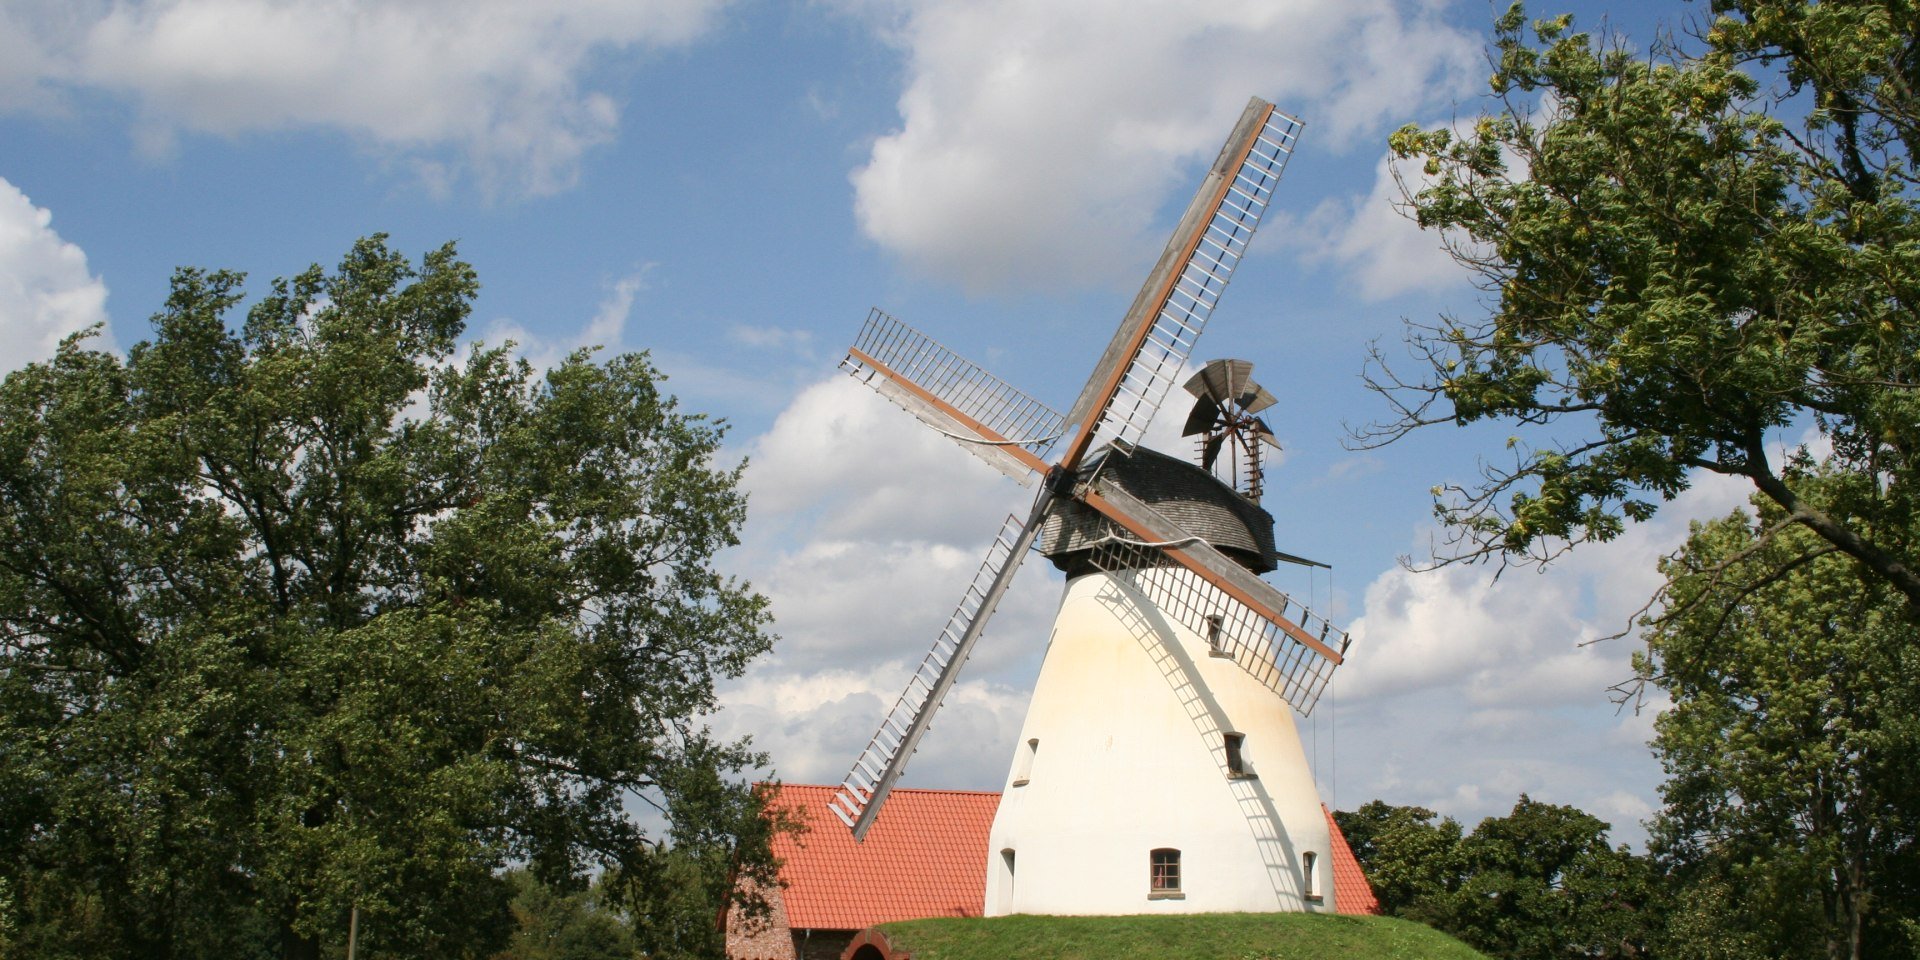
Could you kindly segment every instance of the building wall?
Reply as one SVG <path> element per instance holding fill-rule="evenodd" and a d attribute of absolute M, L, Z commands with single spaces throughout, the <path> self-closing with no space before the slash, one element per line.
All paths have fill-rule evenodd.
<path fill-rule="evenodd" d="M 794 941 L 788 923 L 782 892 L 779 886 L 757 885 L 757 891 L 766 899 L 769 909 L 765 916 L 754 918 L 745 917 L 737 907 L 729 912 L 727 918 L 726 953 L 728 960 L 796 960 Z"/>
<path fill-rule="evenodd" d="M 1210 656 L 1205 639 L 1163 617 L 1121 579 L 1094 572 L 1069 581 L 1014 757 L 989 841 L 985 913 L 1116 914 L 1183 912 L 1334 910 L 1329 832 L 1289 705 L 1228 659 Z M 1179 849 L 1182 874 L 1180 896 L 1156 898 L 1149 891 L 1150 850 Z M 1244 769 L 1254 777 L 1229 776 L 1224 734 L 1242 733 Z M 1310 897 L 1303 871 L 1306 853 L 1315 854 Z"/>

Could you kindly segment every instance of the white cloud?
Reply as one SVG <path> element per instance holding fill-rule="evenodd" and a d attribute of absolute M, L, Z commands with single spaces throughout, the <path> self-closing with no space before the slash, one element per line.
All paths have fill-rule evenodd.
<path fill-rule="evenodd" d="M 634 320 L 634 309 L 651 287 L 651 276 L 659 265 L 651 261 L 604 285 L 601 299 L 593 314 L 574 329 L 548 333 L 535 332 L 511 317 L 501 316 L 490 319 L 481 330 L 481 339 L 492 346 L 512 341 L 518 354 L 539 370 L 551 369 L 578 348 L 598 346 L 597 363 L 619 354 L 646 349 L 650 363 L 665 377 L 664 389 L 682 401 L 697 400 L 688 406 L 695 410 L 712 406 L 707 401 L 718 397 L 729 403 L 739 403 L 743 397 L 768 398 L 778 395 L 781 387 L 722 363 L 713 362 L 701 356 L 646 347 L 629 342 L 628 331 Z"/>
<path fill-rule="evenodd" d="M 1301 250 L 1309 260 L 1336 263 L 1345 268 L 1356 293 L 1362 301 L 1375 302 L 1414 292 L 1441 292 L 1465 286 L 1474 279 L 1473 274 L 1452 259 L 1436 232 L 1422 229 L 1401 211 L 1405 196 L 1390 153 L 1384 153 L 1376 165 L 1374 185 L 1365 197 L 1328 197 L 1295 227 L 1276 231 L 1289 246 Z M 1417 166 L 1402 165 L 1401 175 L 1412 174 L 1405 189 L 1419 191 L 1425 179 Z"/>
<path fill-rule="evenodd" d="M 1474 704 L 1558 698 L 1578 690 L 1597 691 L 1627 675 L 1621 645 L 1590 642 L 1628 627 L 1628 616 L 1646 602 L 1660 584 L 1656 561 L 1682 544 L 1690 521 L 1720 516 L 1745 503 L 1752 487 L 1739 480 L 1700 472 L 1691 487 L 1648 522 L 1631 525 L 1615 542 L 1583 545 L 1543 571 L 1514 567 L 1497 579 L 1489 567 L 1457 565 L 1420 573 L 1398 568 L 1383 573 L 1366 589 L 1365 614 L 1353 623 L 1356 658 L 1346 670 L 1345 691 L 1358 698 L 1388 697 L 1414 690 L 1441 687 L 1457 689 Z"/>
<path fill-rule="evenodd" d="M 1515 568 L 1496 580 L 1487 568 L 1454 566 L 1423 573 L 1394 568 L 1367 587 L 1364 614 L 1352 624 L 1353 646 L 1336 682 L 1335 719 L 1316 717 L 1314 723 L 1337 724 L 1346 775 L 1339 786 L 1345 806 L 1375 798 L 1425 805 L 1460 818 L 1470 828 L 1480 817 L 1504 814 L 1521 791 L 1546 802 L 1569 803 L 1613 822 L 1616 839 L 1639 840 L 1639 821 L 1652 809 L 1660 770 L 1645 745 L 1662 701 L 1646 702 L 1639 712 L 1615 704 L 1608 687 L 1631 678 L 1632 639 L 1599 640 L 1622 629 L 1660 583 L 1655 561 L 1682 544 L 1691 520 L 1720 516 L 1745 503 L 1751 487 L 1737 480 L 1705 474 L 1650 522 L 1634 525 L 1616 541 L 1580 547 L 1543 572 Z"/>
<path fill-rule="evenodd" d="M 0 107 L 50 103 L 66 90 L 98 90 L 127 97 L 141 111 L 135 138 L 148 150 L 166 151 L 180 131 L 232 135 L 313 126 L 341 131 L 444 182 L 454 168 L 472 176 L 486 189 L 545 194 L 571 185 L 582 153 L 613 138 L 620 112 L 610 95 L 582 86 L 592 67 L 604 56 L 685 45 L 708 31 L 725 0 L 668 0 L 642 4 L 613 0 L 572 0 L 533 4 L 510 0 L 423 0 L 399 5 L 356 0 L 131 0 L 127 2 L 25 3 L 0 12 L 0 52 L 18 55 L 0 70 Z"/>
<path fill-rule="evenodd" d="M 1481 61 L 1478 40 L 1444 23 L 1433 6 L 1389 0 L 1316 0 L 1283 4 L 1252 0 L 1051 3 L 905 1 L 843 4 L 881 22 L 907 56 L 908 84 L 899 101 L 902 128 L 875 141 L 868 162 L 852 176 L 862 231 L 922 271 L 978 291 L 1107 281 L 1136 274 L 1139 261 L 1158 248 L 1147 235 L 1161 199 L 1186 190 L 1183 163 L 1209 160 L 1249 94 L 1265 96 L 1305 118 L 1316 149 L 1340 150 L 1407 118 L 1409 112 L 1447 103 L 1469 90 Z"/>
<path fill-rule="evenodd" d="M 756 747 L 771 754 L 772 768 L 785 781 L 800 783 L 838 783 L 867 744 L 888 709 L 892 707 L 915 662 L 893 661 L 872 670 L 831 670 L 795 675 L 772 675 L 764 671 L 728 689 L 721 726 L 728 735 L 752 734 Z M 902 782 L 906 786 L 954 789 L 996 789 L 1001 785 L 1024 714 L 1028 690 L 976 680 L 963 680 L 953 688 Z"/>
<path fill-rule="evenodd" d="M 0 178 L 0 373 L 51 357 L 61 339 L 97 323 L 105 324 L 107 290 L 103 282 L 89 272 L 86 255 L 79 247 L 62 239 L 52 227 L 52 212 L 36 206 L 15 186 Z M 113 348 L 111 333 L 103 331 L 103 336 L 92 343 L 98 348 Z"/>
<path fill-rule="evenodd" d="M 909 655 L 913 666 L 931 644 L 988 552 L 991 540 L 1008 514 L 1023 514 L 1031 495 L 851 378 L 838 378 L 809 387 L 750 448 L 745 484 L 751 495 L 749 543 L 783 543 L 776 551 L 745 556 L 756 584 L 770 596 L 782 640 L 770 668 L 776 671 L 813 671 L 851 664 L 874 666 Z M 1057 601 L 1057 586 L 1043 561 L 1030 557 L 977 649 L 969 675 L 988 675 L 1038 653 Z"/>
<path fill-rule="evenodd" d="M 583 343 L 587 345 L 617 348 L 624 340 L 625 331 L 637 295 L 648 289 L 647 277 L 657 265 L 650 262 L 613 283 L 592 319 L 584 330 Z"/>
<path fill-rule="evenodd" d="M 917 538 L 947 542 L 983 540 L 1003 515 L 1022 506 L 1025 495 L 986 464 L 849 377 L 839 376 L 802 390 L 769 430 L 749 447 L 748 481 L 756 520 L 775 521 L 803 511 L 830 537 Z"/>
<path fill-rule="evenodd" d="M 481 339 L 492 347 L 511 341 L 519 355 L 525 358 L 537 370 L 546 370 L 556 366 L 575 350 L 584 347 L 600 347 L 602 358 L 622 352 L 625 347 L 625 331 L 638 296 L 649 289 L 649 277 L 658 264 L 646 263 L 605 286 L 602 298 L 593 315 L 576 330 L 552 335 L 537 333 L 509 317 L 496 317 L 489 321 L 483 330 Z"/>

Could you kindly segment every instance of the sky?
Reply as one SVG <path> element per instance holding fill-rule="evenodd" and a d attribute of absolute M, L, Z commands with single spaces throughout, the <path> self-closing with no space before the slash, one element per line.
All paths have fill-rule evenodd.
<path fill-rule="evenodd" d="M 1415 573 L 1445 535 L 1432 521 L 1432 486 L 1470 480 L 1505 441 L 1500 429 L 1431 429 L 1379 450 L 1355 450 L 1350 432 L 1390 415 L 1361 379 L 1370 344 L 1398 356 L 1406 323 L 1487 312 L 1470 278 L 1400 212 L 1384 139 L 1401 124 L 1446 125 L 1485 111 L 1486 39 L 1496 7 L 1481 0 L 650 0 L 0 0 L 0 371 L 48 357 L 61 336 L 101 323 L 108 348 L 138 343 L 179 265 L 246 271 L 255 292 L 376 232 L 414 256 L 453 240 L 484 283 L 468 333 L 547 363 L 580 345 L 649 352 L 685 408 L 726 420 L 728 462 L 746 458 L 751 518 L 722 566 L 770 596 L 780 642 L 723 693 L 715 729 L 752 738 L 787 782 L 838 783 L 944 622 L 1005 514 L 1025 509 L 1029 493 L 835 370 L 870 307 L 879 306 L 1057 409 L 1068 407 L 1248 96 L 1268 98 L 1306 124 L 1283 184 L 1194 356 L 1244 358 L 1281 402 L 1266 415 L 1284 449 L 1267 478 L 1279 549 L 1328 562 L 1332 571 L 1284 570 L 1269 580 L 1349 627 L 1355 643 L 1328 696 L 1300 727 L 1324 801 L 1347 810 L 1370 799 L 1427 806 L 1471 824 L 1509 810 L 1519 794 L 1580 807 L 1613 823 L 1615 839 L 1637 843 L 1658 801 L 1659 766 L 1645 746 L 1655 709 L 1619 709 L 1607 689 L 1631 676 L 1632 639 L 1610 640 L 1658 584 L 1655 560 L 1679 544 L 1689 519 L 1724 514 L 1745 499 L 1738 486 L 1703 480 L 1650 522 L 1541 572 L 1458 566 Z M 1062 583 L 1048 563 L 1028 562 L 902 785 L 997 790 L 1005 775 Z M 1694 4 L 1578 4 L 1560 7 L 1638 47 L 1702 14 Z M 1171 400 L 1148 444 L 1183 453 Z"/>

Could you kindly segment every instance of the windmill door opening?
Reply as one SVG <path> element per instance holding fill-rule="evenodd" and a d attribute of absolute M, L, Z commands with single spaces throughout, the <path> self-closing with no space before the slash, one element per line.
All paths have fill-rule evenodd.
<path fill-rule="evenodd" d="M 1000 873 L 999 894 L 1003 912 L 1013 913 L 1013 904 L 1015 869 L 1016 854 L 1014 849 L 1008 848 L 1001 851 L 1002 867 Z"/>

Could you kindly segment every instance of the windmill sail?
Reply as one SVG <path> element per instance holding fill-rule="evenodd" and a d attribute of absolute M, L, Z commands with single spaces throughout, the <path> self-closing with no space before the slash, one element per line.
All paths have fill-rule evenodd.
<path fill-rule="evenodd" d="M 1184 365 L 1254 232 L 1280 178 L 1301 128 L 1301 122 L 1257 98 L 1252 99 L 1205 182 L 1195 196 L 1067 419 L 1080 430 L 1063 463 L 1071 470 L 1089 451 L 1096 434 L 1124 444 L 1136 443 Z"/>
<path fill-rule="evenodd" d="M 1063 432 L 1064 417 L 911 327 L 874 308 L 841 366 L 850 374 L 1025 486 L 1047 469 L 1046 458 Z"/>
<path fill-rule="evenodd" d="M 1008 515 L 965 595 L 891 710 L 827 805 L 853 830 L 856 839 L 863 839 L 885 798 L 904 771 L 935 713 L 954 683 L 965 661 L 1035 538 L 1044 504 L 1049 498 L 1043 495 L 1033 515 L 1023 524 L 1016 516 Z"/>

